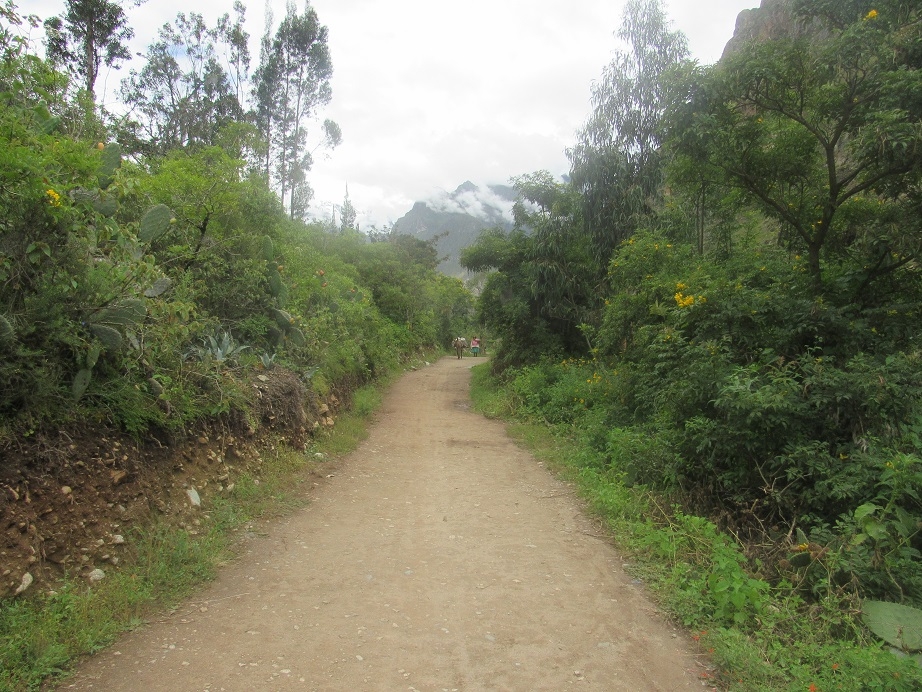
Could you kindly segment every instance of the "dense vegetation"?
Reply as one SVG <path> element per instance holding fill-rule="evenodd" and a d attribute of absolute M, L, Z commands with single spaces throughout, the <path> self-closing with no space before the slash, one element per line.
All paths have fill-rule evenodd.
<path fill-rule="evenodd" d="M 473 301 L 460 282 L 434 272 L 438 259 L 432 245 L 387 231 L 366 235 L 354 228 L 355 214 L 345 214 L 336 229 L 302 220 L 311 193 L 306 181 L 312 147 L 340 139 L 336 123 L 318 121 L 318 110 L 329 100 L 332 66 L 326 46 L 327 32 L 309 5 L 300 16 L 292 6 L 274 35 L 264 37 L 262 62 L 249 81 L 243 6 L 210 28 L 199 14 L 178 15 L 146 53 L 144 66 L 124 80 L 122 92 L 128 115 L 103 112 L 94 105 L 93 80 L 100 64 L 118 64 L 130 33 L 118 3 L 69 1 L 64 16 L 46 21 L 48 59 L 41 59 L 22 35 L 29 22 L 10 0 L 0 5 L 0 312 L 0 450 L 47 428 L 85 420 L 136 434 L 182 435 L 191 423 L 224 414 L 248 415 L 248 378 L 267 368 L 288 367 L 322 397 L 333 391 L 348 401 L 350 391 L 398 365 L 404 355 L 426 347 L 445 346 L 469 324 Z"/>
<path fill-rule="evenodd" d="M 471 271 L 491 271 L 478 302 L 479 320 L 494 336 L 492 369 L 512 405 L 566 437 L 568 455 L 619 529 L 634 531 L 634 546 L 667 566 L 674 612 L 689 625 L 708 629 L 721 667 L 763 672 L 740 683 L 727 672 L 722 682 L 740 689 L 815 689 L 915 689 L 919 671 L 875 647 L 858 613 L 880 634 L 870 603 L 922 608 L 922 314 L 922 129 L 922 19 L 918 5 L 894 0 L 788 0 L 786 23 L 740 43 L 714 67 L 689 62 L 685 37 L 670 29 L 659 0 L 631 0 L 619 36 L 624 45 L 593 88 L 593 109 L 570 153 L 573 171 L 565 183 L 542 171 L 516 177 L 516 228 L 488 230 L 462 257 Z M 320 395 L 347 393 L 397 365 L 404 353 L 449 342 L 469 328 L 473 300 L 460 282 L 437 274 L 434 245 L 391 232 L 358 233 L 348 196 L 338 228 L 305 222 L 312 151 L 339 143 L 339 126 L 319 116 L 331 93 L 327 31 L 308 4 L 300 15 L 293 8 L 263 40 L 259 64 L 251 74 L 243 4 L 210 27 L 198 13 L 178 14 L 122 85 L 120 107 L 109 112 L 94 103 L 98 68 L 124 61 L 131 30 L 118 2 L 67 0 L 62 16 L 46 20 L 45 58 L 28 42 L 14 0 L 1 0 L 0 25 L 0 450 L 45 431 L 88 421 L 138 435 L 181 435 L 191 424 L 221 415 L 248 415 L 248 379 L 272 367 L 292 369 Z M 880 636 L 910 654 L 922 649 L 901 631 Z"/>
<path fill-rule="evenodd" d="M 801 603 L 798 617 L 813 617 L 814 632 L 850 640 L 861 628 L 851 617 L 879 600 L 922 607 L 922 334 L 920 253 L 922 208 L 922 17 L 915 3 L 799 0 L 783 4 L 788 22 L 737 46 L 712 67 L 689 62 L 684 37 L 668 27 L 661 2 L 634 0 L 619 35 L 625 46 L 593 88 L 593 110 L 571 151 L 572 175 L 565 184 L 542 172 L 518 177 L 517 228 L 485 232 L 461 259 L 473 271 L 493 270 L 478 303 L 481 318 L 495 336 L 493 370 L 518 408 L 578 442 L 582 470 L 617 485 L 658 493 L 659 505 L 679 507 L 666 524 L 697 536 L 698 544 L 725 546 L 677 580 L 698 594 L 696 607 L 682 612 L 685 622 L 779 635 L 765 597 L 770 592 Z M 734 549 L 689 524 L 692 513 L 707 517 L 741 541 Z M 887 683 L 866 687 L 829 678 L 829 689 L 899 689 Z M 755 580 L 737 573 L 741 561 Z"/>

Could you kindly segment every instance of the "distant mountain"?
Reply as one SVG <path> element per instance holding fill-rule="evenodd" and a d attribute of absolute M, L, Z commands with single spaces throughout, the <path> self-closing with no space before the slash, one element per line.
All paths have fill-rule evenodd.
<path fill-rule="evenodd" d="M 466 272 L 459 264 L 460 251 L 474 242 L 481 230 L 498 226 L 508 230 L 512 228 L 512 206 L 516 198 L 515 190 L 511 186 L 499 185 L 477 186 L 468 180 L 454 190 L 426 201 L 417 201 L 411 210 L 397 220 L 395 225 L 398 232 L 427 240 L 444 233 L 437 243 L 438 254 L 447 258 L 439 265 L 439 270 L 451 276 L 466 277 Z"/>

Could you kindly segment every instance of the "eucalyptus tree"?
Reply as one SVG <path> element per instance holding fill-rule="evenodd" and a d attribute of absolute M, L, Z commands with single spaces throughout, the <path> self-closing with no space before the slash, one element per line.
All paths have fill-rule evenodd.
<path fill-rule="evenodd" d="M 583 195 L 585 204 L 584 218 L 599 271 L 603 275 L 613 249 L 634 231 L 640 219 L 652 213 L 661 188 L 663 168 L 661 146 L 664 136 L 664 115 L 678 93 L 672 75 L 688 57 L 687 40 L 681 32 L 671 30 L 662 0 L 630 0 L 625 9 L 625 20 L 616 35 L 629 49 L 618 51 L 592 89 L 592 113 L 578 135 L 578 142 L 569 152 L 572 184 Z"/>
<path fill-rule="evenodd" d="M 919 126 L 922 109 L 922 50 L 922 15 L 919 4 L 885 0 L 872 6 L 863 0 L 800 0 L 792 3 L 794 23 L 789 35 L 742 45 L 713 68 L 701 72 L 689 92 L 688 105 L 676 119 L 676 149 L 709 170 L 721 172 L 727 184 L 742 192 L 779 226 L 779 241 L 793 252 L 805 254 L 815 293 L 825 293 L 824 268 L 834 264 L 843 266 L 853 298 L 859 298 L 871 283 L 904 267 L 911 268 L 922 249 L 922 186 L 922 131 Z"/>
<path fill-rule="evenodd" d="M 95 85 L 101 66 L 116 67 L 131 57 L 127 44 L 135 34 L 128 22 L 123 3 L 106 0 L 65 0 L 65 10 L 63 14 L 45 20 L 47 58 L 53 65 L 61 67 L 83 80 L 83 86 L 91 101 L 95 103 Z M 145 0 L 134 0 L 135 7 Z"/>
<path fill-rule="evenodd" d="M 225 51 L 225 61 L 227 65 L 227 73 L 234 89 L 238 102 L 243 103 L 246 83 L 248 81 L 251 62 L 251 56 L 249 50 L 249 34 L 244 30 L 246 7 L 241 0 L 235 0 L 233 7 L 235 16 L 232 20 L 228 12 L 220 17 L 216 28 L 219 36 L 221 36 Z"/>
<path fill-rule="evenodd" d="M 166 23 L 159 31 L 158 40 L 149 46 L 144 56 L 146 62 L 140 71 L 132 70 L 128 78 L 123 80 L 121 92 L 123 101 L 130 107 L 136 135 L 136 147 L 144 153 L 163 154 L 176 147 L 213 145 L 221 128 L 244 118 L 244 111 L 222 58 L 222 53 L 229 55 L 230 66 L 234 69 L 236 82 L 244 78 L 249 56 L 246 47 L 246 35 L 242 29 L 244 8 L 238 4 L 237 22 L 232 25 L 225 14 L 213 28 L 207 25 L 200 13 L 178 13 L 173 23 Z"/>
<path fill-rule="evenodd" d="M 331 100 L 332 63 L 328 43 L 328 29 L 320 23 L 315 10 L 306 1 L 303 13 L 298 14 L 294 3 L 289 1 L 285 16 L 273 36 L 268 30 L 263 38 L 260 64 L 254 75 L 253 93 L 256 121 L 268 145 L 264 166 L 265 172 L 278 186 L 282 199 L 287 199 L 290 214 L 295 217 L 303 213 L 310 198 L 306 175 L 313 163 L 312 150 L 308 148 L 310 122 L 315 119 L 319 110 Z M 326 119 L 320 129 L 320 145 L 335 146 L 341 138 L 339 126 Z"/>

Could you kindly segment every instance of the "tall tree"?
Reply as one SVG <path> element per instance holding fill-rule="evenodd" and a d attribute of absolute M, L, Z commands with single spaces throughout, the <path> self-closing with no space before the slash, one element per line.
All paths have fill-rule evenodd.
<path fill-rule="evenodd" d="M 138 148 L 145 153 L 164 153 L 175 147 L 213 145 L 221 128 L 242 118 L 244 112 L 221 59 L 221 51 L 227 52 L 232 60 L 231 69 L 243 70 L 249 56 L 239 42 L 246 34 L 242 32 L 243 10 L 241 6 L 238 10 L 238 22 L 232 26 L 225 15 L 215 27 L 208 27 L 199 13 L 178 13 L 174 23 L 166 23 L 159 31 L 159 40 L 150 46 L 145 55 L 146 63 L 139 73 L 133 70 L 122 84 L 122 99 L 132 107 L 138 129 Z M 236 79 L 240 78 L 243 72 L 236 72 Z"/>
<path fill-rule="evenodd" d="M 613 249 L 637 227 L 638 219 L 651 212 L 662 183 L 661 143 L 664 135 L 664 115 L 675 95 L 670 76 L 688 56 L 687 41 L 682 33 L 671 30 L 662 0 L 630 0 L 625 9 L 625 20 L 617 35 L 630 49 L 618 52 L 592 90 L 593 111 L 578 135 L 578 143 L 569 151 L 572 183 L 584 195 L 585 207 L 584 219 L 589 231 L 599 270 L 604 272 Z"/>
<path fill-rule="evenodd" d="M 222 39 L 225 49 L 225 58 L 227 65 L 227 73 L 235 91 L 238 102 L 242 104 L 244 100 L 244 90 L 245 84 L 248 79 L 251 60 L 248 44 L 249 40 L 249 35 L 244 28 L 246 8 L 241 0 L 235 0 L 233 7 L 236 18 L 232 21 L 229 14 L 225 13 L 218 21 L 217 30 Z"/>
<path fill-rule="evenodd" d="M 350 230 L 357 230 L 356 223 L 357 213 L 350 199 L 347 184 L 346 188 L 344 200 L 341 210 L 341 225 L 340 230 L 344 233 Z"/>
<path fill-rule="evenodd" d="M 66 11 L 61 15 L 45 20 L 47 58 L 54 64 L 65 68 L 83 80 L 83 86 L 91 101 L 95 101 L 95 84 L 101 66 L 115 67 L 132 56 L 126 44 L 135 34 L 129 24 L 122 4 L 108 0 L 65 0 Z M 135 7 L 145 0 L 135 0 Z"/>
<path fill-rule="evenodd" d="M 310 197 L 310 189 L 305 180 L 314 159 L 308 149 L 308 125 L 321 107 L 329 103 L 331 95 L 332 64 L 329 51 L 327 27 L 321 25 L 313 8 L 306 1 L 304 12 L 299 15 L 293 2 L 289 1 L 285 17 L 271 39 L 268 32 L 262 41 L 261 62 L 254 75 L 254 96 L 258 124 L 269 145 L 266 161 L 266 173 L 277 183 L 283 200 L 287 197 L 292 218 L 304 212 Z M 340 131 L 336 124 L 328 120 L 322 126 L 322 143 L 332 147 L 339 143 Z"/>
<path fill-rule="evenodd" d="M 745 194 L 779 224 L 781 242 L 794 251 L 805 253 L 816 293 L 825 291 L 822 260 L 849 261 L 854 265 L 854 290 L 859 294 L 873 281 L 912 263 L 922 250 L 922 225 L 919 221 L 922 163 L 922 136 L 918 127 L 922 110 L 922 74 L 919 69 L 919 46 L 922 42 L 922 18 L 918 4 L 884 0 L 872 6 L 863 0 L 819 0 L 793 4 L 803 29 L 787 37 L 745 45 L 696 80 L 677 133 L 680 151 L 723 173 L 727 182 Z"/>

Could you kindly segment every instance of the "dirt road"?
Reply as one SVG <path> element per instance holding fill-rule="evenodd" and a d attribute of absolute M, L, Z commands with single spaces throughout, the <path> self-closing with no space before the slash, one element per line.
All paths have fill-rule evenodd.
<path fill-rule="evenodd" d="M 668 626 L 622 568 L 622 560 L 583 515 L 571 489 L 508 439 L 502 425 L 470 412 L 467 391 L 472 359 L 446 358 L 431 366 L 404 376 L 391 390 L 368 439 L 338 467 L 337 474 L 305 509 L 265 529 L 268 535 L 249 540 L 248 551 L 199 596 L 166 620 L 127 635 L 111 649 L 88 662 L 62 689 L 121 691 L 254 690 L 416 690 L 420 692 L 495 690 L 531 691 L 572 689 L 639 692 L 702 689 L 682 634 Z"/>

